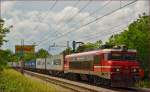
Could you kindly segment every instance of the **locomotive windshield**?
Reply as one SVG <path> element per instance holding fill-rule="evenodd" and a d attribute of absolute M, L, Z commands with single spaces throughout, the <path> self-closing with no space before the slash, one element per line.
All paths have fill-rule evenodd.
<path fill-rule="evenodd" d="M 124 53 L 126 54 L 122 53 L 111 53 L 108 55 L 108 59 L 111 60 L 136 60 L 136 54 L 132 54 Z"/>

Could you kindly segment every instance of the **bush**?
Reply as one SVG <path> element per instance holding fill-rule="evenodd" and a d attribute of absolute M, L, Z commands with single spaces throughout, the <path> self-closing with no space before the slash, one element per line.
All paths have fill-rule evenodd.
<path fill-rule="evenodd" d="M 7 63 L 3 60 L 2 59 L 1 57 L 0 60 L 0 72 L 6 67 Z"/>
<path fill-rule="evenodd" d="M 135 84 L 135 87 L 142 88 L 149 88 L 150 82 L 149 84 L 149 80 L 141 80 L 143 81 L 139 81 L 139 82 Z"/>

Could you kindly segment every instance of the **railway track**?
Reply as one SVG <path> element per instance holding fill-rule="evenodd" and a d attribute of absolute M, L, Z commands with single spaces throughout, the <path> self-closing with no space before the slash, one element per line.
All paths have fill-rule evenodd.
<path fill-rule="evenodd" d="M 149 90 L 138 89 L 134 88 L 125 88 L 127 89 L 123 88 L 109 88 L 105 87 L 107 88 L 99 87 L 83 83 L 73 81 L 61 78 L 54 77 L 47 75 L 33 72 L 25 70 L 24 69 L 24 73 L 29 75 L 32 76 L 36 77 L 48 82 L 61 86 L 68 89 L 72 90 L 76 92 L 150 92 Z"/>
<path fill-rule="evenodd" d="M 98 92 L 102 92 L 102 91 L 100 91 L 100 89 L 98 87 L 89 85 L 88 86 L 82 83 L 80 83 L 64 79 L 60 78 L 53 77 L 46 75 L 33 72 L 25 70 L 24 73 L 28 74 L 32 76 L 37 77 L 43 80 L 54 84 L 59 85 L 68 89 L 70 89 L 76 92 Z M 103 92 L 104 92 L 108 91 L 106 92 L 112 92 L 112 90 L 107 89 L 103 89 L 102 87 Z"/>

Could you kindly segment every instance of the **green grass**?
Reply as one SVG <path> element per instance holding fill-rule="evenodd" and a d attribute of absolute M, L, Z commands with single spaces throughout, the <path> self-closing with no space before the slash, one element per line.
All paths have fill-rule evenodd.
<path fill-rule="evenodd" d="M 149 88 L 149 84 L 150 86 L 149 81 L 150 80 L 143 80 L 135 84 L 135 87 L 142 88 Z"/>
<path fill-rule="evenodd" d="M 28 78 L 24 76 L 18 72 L 14 70 L 10 69 L 6 69 L 0 73 L 0 92 L 56 92 L 55 88 L 49 84 L 47 84 L 44 82 L 39 81 Z"/>

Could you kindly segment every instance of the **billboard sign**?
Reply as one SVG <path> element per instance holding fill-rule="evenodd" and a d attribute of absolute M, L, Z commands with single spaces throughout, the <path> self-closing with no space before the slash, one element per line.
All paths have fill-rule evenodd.
<path fill-rule="evenodd" d="M 35 46 L 33 45 L 26 45 L 20 46 L 22 45 L 16 45 L 15 48 L 15 53 L 19 53 L 18 54 L 23 52 L 24 53 L 34 53 L 35 51 Z"/>

